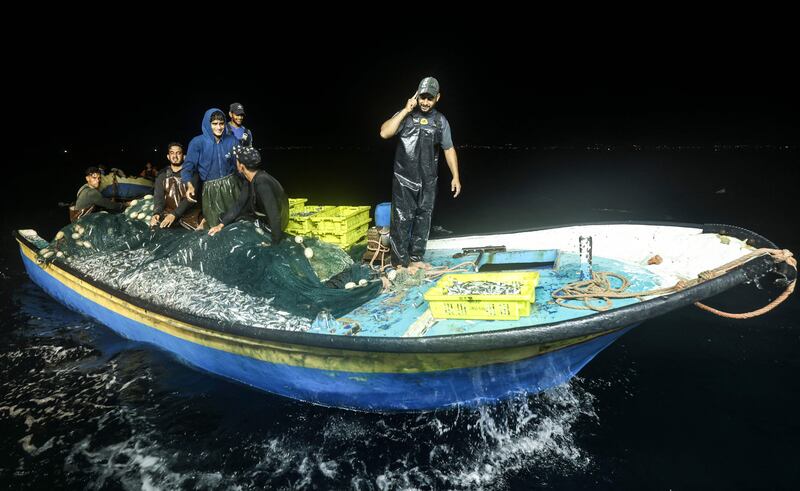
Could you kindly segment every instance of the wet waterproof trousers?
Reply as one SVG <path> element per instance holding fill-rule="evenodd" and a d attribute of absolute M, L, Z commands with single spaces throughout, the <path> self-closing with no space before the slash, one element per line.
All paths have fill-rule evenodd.
<path fill-rule="evenodd" d="M 402 185 L 395 175 L 393 182 L 390 234 L 392 265 L 407 267 L 410 262 L 421 261 L 424 255 L 430 231 L 432 214 L 435 202 L 437 187 L 437 178 L 423 183 L 418 190 Z"/>
<path fill-rule="evenodd" d="M 202 201 L 202 214 L 206 219 L 209 227 L 214 227 L 220 223 L 220 217 L 236 204 L 240 190 L 240 179 L 234 174 L 229 175 L 218 179 L 203 182 Z"/>

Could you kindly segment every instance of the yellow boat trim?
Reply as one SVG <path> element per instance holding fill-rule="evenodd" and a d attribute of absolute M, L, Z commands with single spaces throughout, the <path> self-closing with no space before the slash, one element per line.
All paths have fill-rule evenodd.
<path fill-rule="evenodd" d="M 126 318 L 175 337 L 210 348 L 275 364 L 326 370 L 361 373 L 417 373 L 475 367 L 493 364 L 519 361 L 587 341 L 606 333 L 578 337 L 545 344 L 471 352 L 413 353 L 402 353 L 344 350 L 262 340 L 221 332 L 197 326 L 144 309 L 112 295 L 76 277 L 53 264 L 38 264 L 36 253 L 18 239 L 23 254 L 52 277 L 81 296 Z"/>

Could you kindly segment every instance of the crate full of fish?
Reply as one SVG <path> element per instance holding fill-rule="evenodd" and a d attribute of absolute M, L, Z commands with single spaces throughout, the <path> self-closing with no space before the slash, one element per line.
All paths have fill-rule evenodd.
<path fill-rule="evenodd" d="M 444 275 L 424 296 L 434 317 L 439 319 L 514 320 L 530 315 L 531 304 L 535 301 L 535 288 L 538 283 L 539 272 L 499 272 L 497 273 L 473 273 Z"/>

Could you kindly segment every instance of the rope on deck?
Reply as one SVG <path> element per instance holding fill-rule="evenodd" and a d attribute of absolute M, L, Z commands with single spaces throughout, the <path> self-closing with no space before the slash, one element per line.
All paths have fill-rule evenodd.
<path fill-rule="evenodd" d="M 695 279 L 678 281 L 674 286 L 640 292 L 624 292 L 630 285 L 629 280 L 620 274 L 609 272 L 593 272 L 592 279 L 572 282 L 553 292 L 552 297 L 558 305 L 568 308 L 583 310 L 607 311 L 612 307 L 611 298 L 638 298 L 668 294 L 676 292 L 720 276 L 737 267 L 757 257 L 769 254 L 776 263 L 785 262 L 797 271 L 797 262 L 790 250 L 761 248 L 753 251 L 742 257 L 714 269 L 702 272 Z M 720 316 L 733 319 L 746 319 L 759 316 L 775 308 L 793 293 L 796 283 L 796 279 L 790 283 L 782 294 L 767 305 L 754 311 L 743 313 L 727 313 L 698 302 L 694 303 L 697 307 Z M 584 305 L 576 305 L 566 304 L 567 300 L 582 300 Z M 611 278 L 615 278 L 620 281 L 620 286 L 614 287 L 611 283 Z M 603 300 L 603 304 L 599 305 L 589 303 L 593 300 Z"/>

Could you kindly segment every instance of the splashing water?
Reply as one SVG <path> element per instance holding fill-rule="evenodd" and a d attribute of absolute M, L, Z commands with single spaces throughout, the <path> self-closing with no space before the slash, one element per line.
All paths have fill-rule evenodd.
<path fill-rule="evenodd" d="M 128 343 L 108 361 L 91 345 L 121 342 L 90 321 L 76 326 L 71 322 L 60 324 L 79 336 L 49 334 L 6 346 L 0 354 L 0 368 L 10 376 L 0 383 L 0 420 L 8 427 L 6 447 L 15 449 L 3 458 L 10 472 L 0 475 L 7 482 L 38 484 L 59 480 L 69 486 L 100 488 L 216 489 L 220 488 L 379 489 L 417 488 L 464 489 L 504 487 L 506 480 L 522 472 L 562 473 L 581 472 L 590 465 L 590 459 L 578 446 L 575 427 L 579 422 L 596 423 L 592 397 L 577 381 L 532 397 L 519 397 L 496 406 L 413 414 L 366 414 L 322 408 L 256 392 L 189 370 L 166 356 Z"/>
<path fill-rule="evenodd" d="M 0 480 L 10 485 L 35 487 L 58 481 L 69 487 L 146 489 L 251 489 L 274 488 L 321 489 L 383 489 L 416 488 L 450 489 L 503 488 L 518 475 L 536 476 L 542 484 L 556 475 L 582 474 L 591 468 L 591 459 L 580 446 L 580 428 L 597 424 L 592 395 L 583 388 L 580 379 L 532 397 L 521 396 L 497 405 L 415 414 L 369 414 L 323 408 L 259 392 L 189 369 L 164 353 L 117 337 L 105 328 L 59 306 L 28 282 L 16 296 L 19 307 L 5 332 L 6 342 L 0 348 L 0 421 L 6 452 L 0 459 Z M 102 281 L 147 299 L 190 311 L 189 294 L 163 280 L 172 276 L 191 275 L 193 271 L 177 269 L 164 276 L 164 263 L 140 269 L 133 277 L 114 276 L 140 259 L 133 251 L 74 260 Z M 262 299 L 254 299 L 195 271 L 199 277 L 176 283 L 210 282 L 202 287 L 220 301 L 219 311 L 229 318 L 240 314 L 225 305 L 245 305 L 241 313 L 262 312 L 244 322 L 269 327 L 267 320 L 283 315 Z M 162 281 L 154 283 L 148 275 L 157 273 Z"/>
<path fill-rule="evenodd" d="M 3 328 L 6 341 L 0 348 L 0 422 L 5 452 L 0 458 L 0 482 L 35 487 L 58 481 L 69 487 L 109 488 L 216 489 L 222 488 L 377 489 L 420 488 L 449 489 L 503 488 L 514 476 L 534 474 L 544 483 L 553 475 L 581 474 L 591 469 L 591 458 L 580 448 L 580 427 L 597 425 L 592 398 L 580 380 L 529 398 L 523 396 L 492 406 L 414 414 L 367 414 L 319 407 L 255 391 L 188 368 L 162 352 L 118 337 L 105 328 L 63 308 L 27 281 L 14 295 L 18 305 Z M 136 261 L 122 253 L 86 267 L 113 284 L 116 261 Z M 149 271 L 143 270 L 124 284 L 130 290 L 144 285 Z M 168 284 L 149 294 L 173 302 Z M 220 285 L 216 295 L 245 295 Z M 265 310 L 260 322 L 276 313 Z M 243 296 L 229 302 L 246 302 Z"/>

